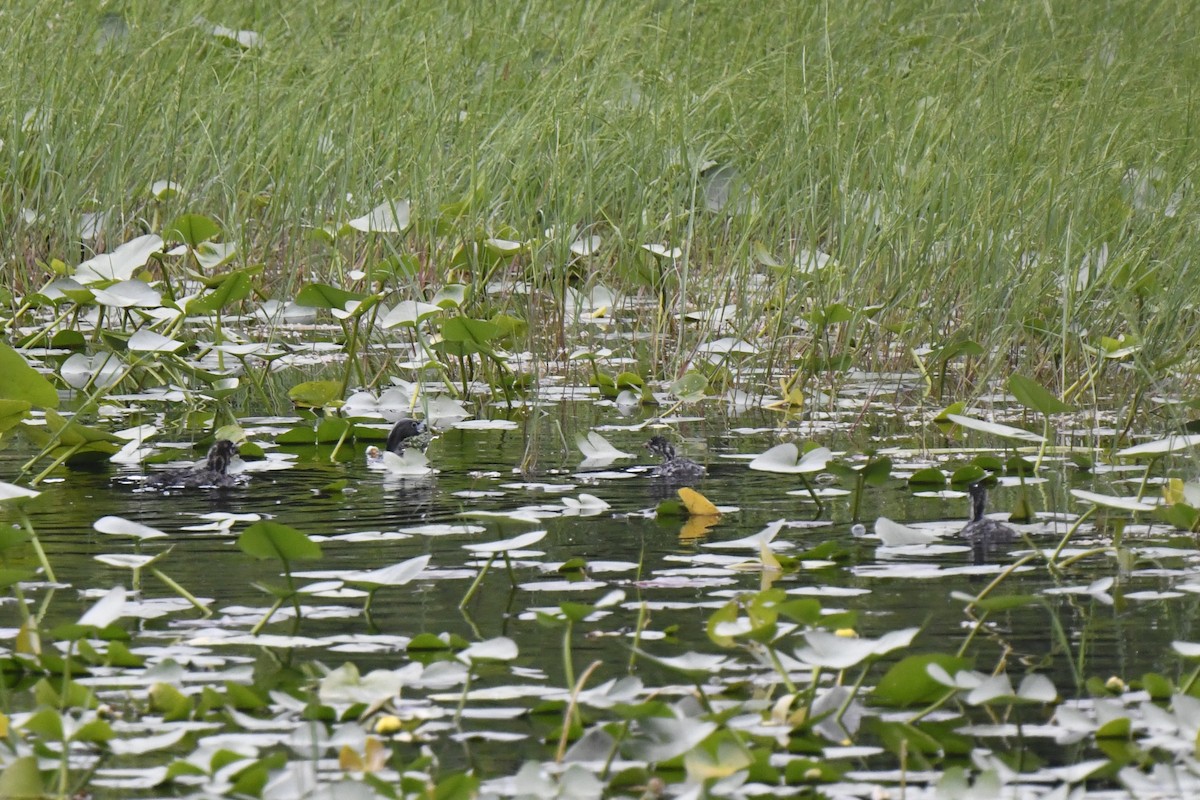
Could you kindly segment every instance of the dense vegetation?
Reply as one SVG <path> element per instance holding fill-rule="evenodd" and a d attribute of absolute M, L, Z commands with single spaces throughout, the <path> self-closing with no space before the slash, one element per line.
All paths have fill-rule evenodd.
<path fill-rule="evenodd" d="M 913 365 L 912 347 L 960 355 L 962 339 L 979 343 L 985 367 L 971 377 L 1038 371 L 1055 390 L 1080 391 L 1106 353 L 1134 364 L 1138 385 L 1156 384 L 1172 370 L 1190 371 L 1186 356 L 1198 335 L 1186 281 L 1196 237 L 1194 116 L 1197 24 L 1186 3 L 877 4 L 571 3 L 238 4 L 76 3 L 67 8 L 17 1 L 0 10 L 9 38 L 0 79 L 3 258 L 16 295 L 44 285 L 52 258 L 70 265 L 192 211 L 213 217 L 239 247 L 237 262 L 266 266 L 256 286 L 272 296 L 289 297 L 309 279 L 350 287 L 349 270 L 401 259 L 385 288 L 419 300 L 450 279 L 481 287 L 500 276 L 522 277 L 539 291 L 534 299 L 475 296 L 484 316 L 503 309 L 528 322 L 533 343 L 560 319 L 564 282 L 583 290 L 600 281 L 626 294 L 658 289 L 670 311 L 735 304 L 734 329 L 751 342 L 764 335 L 788 355 L 811 355 L 811 368 Z M 407 235 L 382 241 L 323 237 L 381 202 L 411 199 L 413 224 Z M 706 332 L 683 332 L 648 354 L 677 373 Z M 490 236 L 525 246 L 504 262 L 475 245 Z M 574 258 L 568 247 L 590 234 L 602 237 L 594 257 Z M 651 242 L 680 250 L 678 259 L 656 260 L 640 248 Z M 795 364 L 772 349 L 772 366 L 789 373 Z"/>

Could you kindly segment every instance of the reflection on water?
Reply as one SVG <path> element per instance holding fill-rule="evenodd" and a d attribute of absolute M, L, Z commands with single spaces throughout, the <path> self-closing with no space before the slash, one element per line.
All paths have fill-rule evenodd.
<path fill-rule="evenodd" d="M 96 533 L 91 524 L 104 514 L 121 516 L 165 531 L 171 537 L 141 544 L 142 553 L 173 548 L 161 568 L 199 597 L 210 598 L 217 614 L 240 605 L 263 609 L 271 600 L 252 584 L 276 579 L 274 564 L 247 559 L 234 544 L 245 522 L 228 532 L 214 529 L 211 513 L 264 515 L 320 538 L 371 532 L 393 533 L 419 525 L 463 522 L 462 512 L 558 503 L 561 495 L 529 484 L 569 485 L 605 499 L 613 508 L 598 516 L 559 516 L 540 523 L 549 533 L 536 547 L 546 555 L 517 557 L 515 590 L 505 569 L 496 566 L 464 612 L 457 608 L 477 564 L 462 544 L 517 535 L 536 527 L 525 521 L 474 519 L 486 533 L 323 540 L 325 560 L 296 569 L 367 570 L 429 553 L 434 579 L 378 592 L 370 621 L 360 615 L 306 616 L 299 631 L 309 637 L 374 631 L 394 635 L 451 632 L 472 640 L 506 634 L 520 645 L 521 664 L 543 670 L 550 686 L 563 686 L 558 634 L 519 616 L 531 607 L 551 607 L 562 600 L 593 601 L 614 587 L 626 590 L 626 603 L 600 625 L 581 629 L 574 658 L 582 665 L 596 659 L 623 670 L 641 602 L 649 603 L 650 619 L 643 647 L 667 653 L 716 650 L 704 633 L 710 610 L 738 591 L 760 589 L 762 573 L 711 566 L 706 543 L 742 538 L 781 518 L 791 523 L 778 535 L 795 554 L 832 540 L 846 553 L 836 564 L 781 577 L 775 584 L 796 594 L 817 594 L 826 607 L 857 610 L 860 634 L 874 636 L 909 625 L 923 628 L 914 650 L 954 652 L 973 622 L 953 593 L 978 594 L 1027 546 L 1021 542 L 989 552 L 986 564 L 975 564 L 969 547 L 889 554 L 850 533 L 850 497 L 833 498 L 820 512 L 809 498 L 786 494 L 800 485 L 788 476 L 752 472 L 727 454 L 760 452 L 777 442 L 774 416 L 739 422 L 756 433 L 731 437 L 721 419 L 685 424 L 689 454 L 707 463 L 709 473 L 696 487 L 717 505 L 738 507 L 715 522 L 653 519 L 643 514 L 674 489 L 641 473 L 631 478 L 590 481 L 574 474 L 580 455 L 563 451 L 562 438 L 543 431 L 449 431 L 430 447 L 429 457 L 441 473 L 421 481 L 394 481 L 366 468 L 361 450 L 343 449 L 332 463 L 330 448 L 299 450 L 295 469 L 256 474 L 248 488 L 167 494 L 137 491 L 108 472 L 59 471 L 32 510 L 32 519 L 61 581 L 81 589 L 128 583 L 130 574 L 95 562 L 97 554 L 134 552 L 135 543 Z M 1116 572 L 1109 560 L 1097 559 L 1056 584 L 1036 562 L 1007 580 L 1003 593 L 1037 595 L 1037 602 L 988 615 L 974 647 L 979 670 L 992 670 L 999 658 L 1035 666 L 1071 694 L 1077 676 L 1139 675 L 1147 671 L 1173 672 L 1169 642 L 1195 639 L 1196 595 L 1170 601 L 1125 599 L 1132 591 L 1165 589 L 1196 566 L 1191 552 L 1177 550 L 1120 579 L 1109 604 L 1084 593 L 1044 594 L 1046 589 L 1081 584 Z M 901 479 L 866 489 L 862 517 L 869 521 L 883 514 L 897 521 L 966 520 L 966 498 L 915 497 Z M 1072 512 L 1064 488 L 1074 476 L 1049 471 L 1050 482 L 1028 488 L 1036 510 Z M 572 558 L 586 561 L 586 578 L 604 585 L 585 591 L 537 591 L 538 586 L 563 581 L 555 566 Z M 642 444 L 647 433 L 607 432 L 612 444 L 650 463 Z M 48 625 L 74 620 L 87 601 L 54 603 Z M 397 666 L 396 653 L 354 654 L 358 667 Z M 1052 548 L 1065 530 L 1064 523 L 1045 523 L 1036 543 Z M 0 476 L 12 479 L 21 458 L 10 450 L 0 463 Z M 992 507 L 1004 510 L 1020 489 L 1002 488 L 993 493 Z M 165 618 L 141 623 L 158 637 L 180 624 Z M 529 447 L 535 456 L 533 473 L 515 473 Z M 338 653 L 305 653 L 334 666 L 346 658 Z M 316 491 L 344 477 L 350 484 L 344 493 Z M 520 761 L 519 746 L 490 754 L 510 762 Z M 164 588 L 142 579 L 149 595 L 167 594 Z M 308 599 L 306 604 L 357 605 Z M 288 631 L 287 623 L 273 623 L 269 630 Z M 521 746 L 539 750 L 536 737 Z"/>

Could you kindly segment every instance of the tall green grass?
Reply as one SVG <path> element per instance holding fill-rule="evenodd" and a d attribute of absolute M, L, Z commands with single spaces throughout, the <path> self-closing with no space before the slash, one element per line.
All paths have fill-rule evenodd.
<path fill-rule="evenodd" d="M 1197 16 L 1189 3 L 996 3 L 542 2 L 271 3 L 41 2 L 14 0 L 0 10 L 8 41 L 0 51 L 0 243 L 4 280 L 19 295 L 49 278 L 38 262 L 84 257 L 77 233 L 82 211 L 110 211 L 105 248 L 187 211 L 209 214 L 242 244 L 243 259 L 267 264 L 268 285 L 284 296 L 309 279 L 342 280 L 346 270 L 387 250 L 316 242 L 312 229 L 344 222 L 388 198 L 411 198 L 419 220 L 452 203 L 464 203 L 452 231 L 419 225 L 402 246 L 420 254 L 425 268 L 406 294 L 443 279 L 457 245 L 483 234 L 530 239 L 549 227 L 579 226 L 604 236 L 606 249 L 572 280 L 664 296 L 671 311 L 737 301 L 743 308 L 737 332 L 784 341 L 775 368 L 789 371 L 811 343 L 792 323 L 801 312 L 833 302 L 884 308 L 829 342 L 852 351 L 856 366 L 912 368 L 911 348 L 938 345 L 955 333 L 980 341 L 990 353 L 971 374 L 976 380 L 1015 369 L 1033 371 L 1061 390 L 1098 362 L 1097 337 L 1136 337 L 1138 378 L 1148 384 L 1184 367 L 1200 333 L 1195 313 L 1196 195 Z M 525 260 L 527 275 L 554 297 L 561 293 L 567 241 L 539 245 Z M 667 372 L 680 370 L 703 332 L 679 330 L 659 340 Z M 736 175 L 731 205 L 717 214 L 704 207 L 714 170 Z M 685 256 L 662 277 L 639 246 L 650 241 L 682 246 Z M 247 51 L 211 35 L 211 24 L 258 32 L 263 46 Z M 832 254 L 838 267 L 807 276 L 792 268 L 801 250 Z M 1107 244 L 1107 267 L 1085 283 L 1076 278 L 1084 258 Z M 158 202 L 146 190 L 157 179 L 176 180 L 184 194 Z M 761 272 L 774 289 L 760 296 L 744 289 Z M 535 336 L 553 320 L 529 305 Z"/>

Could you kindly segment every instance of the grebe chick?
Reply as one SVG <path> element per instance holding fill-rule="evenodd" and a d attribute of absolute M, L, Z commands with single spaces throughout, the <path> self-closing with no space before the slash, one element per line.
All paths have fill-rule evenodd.
<path fill-rule="evenodd" d="M 148 485 L 164 488 L 227 488 L 242 485 L 245 479 L 241 476 L 228 474 L 230 463 L 236 452 L 236 447 L 233 441 L 222 439 L 216 441 L 209 450 L 205 464 L 201 466 L 170 470 L 149 479 Z"/>
<path fill-rule="evenodd" d="M 433 434 L 424 422 L 409 418 L 405 418 L 397 421 L 390 432 L 386 442 L 386 449 L 401 456 L 406 448 L 414 447 L 424 451 L 432 440 Z"/>
<path fill-rule="evenodd" d="M 961 536 L 974 542 L 985 544 L 1012 542 L 1018 538 L 1018 532 L 1007 524 L 985 517 L 985 509 L 987 501 L 987 488 L 981 483 L 973 483 L 968 490 L 972 502 L 970 520 L 960 532 Z"/>
<path fill-rule="evenodd" d="M 696 462 L 684 457 L 677 456 L 674 446 L 663 436 L 656 435 L 645 444 L 646 448 L 663 459 L 662 463 L 652 469 L 651 476 L 670 480 L 681 481 L 697 479 L 703 476 L 706 471 L 705 467 Z"/>

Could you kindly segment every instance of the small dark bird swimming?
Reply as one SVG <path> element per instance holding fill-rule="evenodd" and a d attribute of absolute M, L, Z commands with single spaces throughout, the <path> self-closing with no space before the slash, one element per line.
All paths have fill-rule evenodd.
<path fill-rule="evenodd" d="M 961 536 L 976 543 L 988 545 L 995 543 L 1012 542 L 1019 538 L 1016 530 L 1004 523 L 985 517 L 985 511 L 987 500 L 987 488 L 981 483 L 974 483 L 968 488 L 972 503 L 969 521 L 960 532 Z"/>
<path fill-rule="evenodd" d="M 651 476 L 670 480 L 681 481 L 697 479 L 703 476 L 706 471 L 705 467 L 696 462 L 684 457 L 677 456 L 674 446 L 663 436 L 656 435 L 647 442 L 646 448 L 663 459 L 662 463 L 652 469 Z"/>
<path fill-rule="evenodd" d="M 152 477 L 147 481 L 147 485 L 163 488 L 227 488 L 242 485 L 244 477 L 235 475 L 229 475 L 228 471 L 231 460 L 236 453 L 236 447 L 233 441 L 222 439 L 216 441 L 209 450 L 205 464 L 201 466 L 170 470 Z"/>

